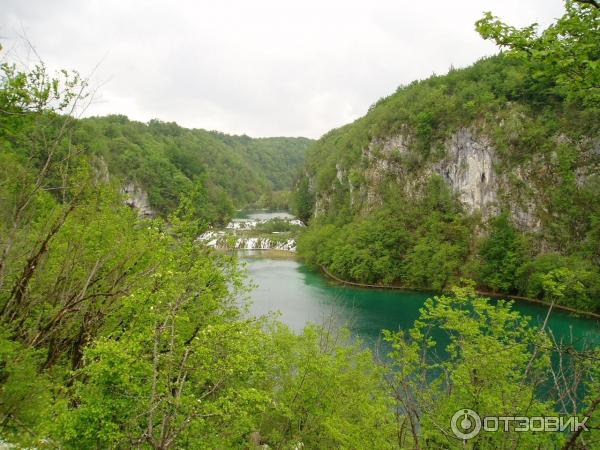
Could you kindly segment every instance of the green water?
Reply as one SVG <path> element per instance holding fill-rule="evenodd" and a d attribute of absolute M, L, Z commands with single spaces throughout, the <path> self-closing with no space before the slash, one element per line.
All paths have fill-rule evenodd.
<path fill-rule="evenodd" d="M 392 290 L 365 289 L 335 284 L 294 259 L 273 259 L 266 257 L 259 251 L 252 251 L 241 254 L 242 259 L 247 263 L 249 275 L 257 287 L 252 293 L 251 314 L 262 315 L 271 312 L 280 312 L 280 319 L 296 331 L 300 331 L 309 322 L 320 323 L 333 317 L 338 323 L 347 325 L 353 334 L 360 337 L 368 343 L 375 343 L 379 338 L 383 329 L 396 330 L 410 328 L 418 316 L 424 301 L 433 294 Z M 591 341 L 600 346 L 600 323 L 594 320 L 575 317 L 562 311 L 554 310 L 551 315 L 548 326 L 557 337 L 572 340 L 578 348 L 585 341 Z M 516 302 L 514 308 L 532 318 L 532 326 L 540 326 L 548 310 L 540 305 L 523 302 Z"/>

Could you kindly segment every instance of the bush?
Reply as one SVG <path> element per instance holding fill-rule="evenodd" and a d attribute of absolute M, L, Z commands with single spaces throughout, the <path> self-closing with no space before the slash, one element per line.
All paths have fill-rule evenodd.
<path fill-rule="evenodd" d="M 516 281 L 520 291 L 533 298 L 548 299 L 548 293 L 543 283 L 549 274 L 561 270 L 569 275 L 561 278 L 566 285 L 562 298 L 556 299 L 561 303 L 578 309 L 589 310 L 598 310 L 600 306 L 600 271 L 593 263 L 575 256 L 564 256 L 554 253 L 539 256 L 533 260 L 522 265 L 516 273 L 517 279 Z"/>

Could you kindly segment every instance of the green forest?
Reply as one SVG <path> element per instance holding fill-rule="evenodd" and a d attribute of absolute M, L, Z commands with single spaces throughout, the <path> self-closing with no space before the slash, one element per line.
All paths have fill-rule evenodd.
<path fill-rule="evenodd" d="M 185 129 L 176 124 L 152 120 L 147 124 L 131 121 L 126 116 L 109 116 L 83 119 L 76 122 L 70 132 L 73 145 L 82 147 L 92 156 L 99 171 L 105 170 L 123 184 L 131 183 L 147 192 L 150 205 L 155 212 L 164 217 L 178 206 L 182 195 L 196 188 L 204 190 L 210 211 L 204 214 L 209 222 L 226 223 L 236 209 L 251 207 L 287 208 L 290 187 L 294 176 L 304 160 L 304 153 L 311 141 L 306 138 L 286 138 L 282 137 L 253 139 L 247 136 L 234 136 L 216 132 L 197 129 Z"/>
<path fill-rule="evenodd" d="M 499 44 L 505 51 L 465 68 L 400 87 L 395 93 L 376 102 L 365 116 L 348 125 L 331 131 L 309 149 L 306 165 L 294 195 L 296 213 L 312 225 L 299 244 L 299 252 L 315 267 L 322 266 L 343 279 L 370 284 L 396 285 L 439 290 L 449 288 L 464 277 L 475 280 L 480 290 L 545 299 L 541 279 L 551 275 L 569 285 L 561 303 L 580 310 L 600 311 L 600 157 L 598 136 L 600 131 L 600 57 L 598 8 L 567 1 L 567 14 L 539 35 L 534 27 L 514 29 L 488 14 L 475 25 L 482 36 Z M 466 129 L 495 151 L 493 165 L 498 187 L 492 215 L 481 210 L 469 211 L 445 179 L 449 169 L 439 169 L 453 142 Z M 388 149 L 384 144 L 399 136 L 407 144 Z M 533 216 L 533 223 L 519 224 L 519 216 Z M 387 167 L 373 166 L 372 160 L 385 159 Z"/>
<path fill-rule="evenodd" d="M 508 301 L 493 301 L 475 292 L 482 287 L 505 293 L 521 293 L 595 312 L 600 306 L 600 207 L 598 133 L 600 106 L 600 11 L 593 2 L 566 3 L 566 14 L 547 30 L 515 29 L 488 14 L 476 24 L 483 38 L 495 40 L 505 51 L 465 69 L 411 84 L 375 104 L 364 118 L 328 133 L 315 143 L 303 138 L 253 138 L 185 128 L 156 120 L 143 124 L 119 115 L 78 119 L 73 112 L 90 97 L 88 82 L 75 71 L 52 72 L 42 63 L 28 69 L 9 63 L 0 64 L 0 448 L 31 449 L 479 449 L 598 449 L 600 420 L 600 347 L 557 340 L 545 325 L 535 326 Z M 448 290 L 427 300 L 411 329 L 383 331 L 381 353 L 330 320 L 295 333 L 275 317 L 247 315 L 251 283 L 235 254 L 211 250 L 196 238 L 211 227 L 223 225 L 237 208 L 256 206 L 286 207 L 289 203 L 309 226 L 298 242 L 301 256 L 314 266 L 324 266 L 340 277 L 367 283 L 398 284 Z M 519 229 L 509 207 L 515 197 L 500 198 L 499 212 L 488 220 L 469 212 L 440 176 L 420 177 L 422 168 L 442 157 L 446 137 L 465 123 L 476 123 L 493 141 L 505 171 L 531 159 L 550 165 L 535 166 L 538 200 L 547 205 L 535 230 Z M 498 414 L 517 416 L 587 415 L 590 433 L 581 429 L 561 432 L 488 432 L 465 441 L 452 434 L 451 417 L 467 406 L 483 416 Z M 415 139 L 409 153 L 394 155 L 424 182 L 411 197 L 401 184 L 386 179 L 376 187 L 377 208 L 369 205 L 361 153 L 372 141 L 408 128 Z M 146 191 L 156 217 L 143 217 L 126 204 L 123 186 L 129 182 Z M 291 228 L 287 221 L 263 225 L 264 232 Z M 347 173 L 350 184 L 338 181 L 337 171 Z"/>

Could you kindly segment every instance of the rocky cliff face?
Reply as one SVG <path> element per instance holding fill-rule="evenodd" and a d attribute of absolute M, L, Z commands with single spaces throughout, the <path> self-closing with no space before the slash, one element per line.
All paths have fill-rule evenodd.
<path fill-rule="evenodd" d="M 536 183 L 529 183 L 528 177 L 532 170 L 533 162 L 506 173 L 499 170 L 499 160 L 491 140 L 471 127 L 464 127 L 452 134 L 444 144 L 442 152 L 424 163 L 414 150 L 415 142 L 409 132 L 404 130 L 399 134 L 383 139 L 375 139 L 363 149 L 360 162 L 357 166 L 361 168 L 363 179 L 358 183 L 350 179 L 351 170 L 337 163 L 335 183 L 330 189 L 317 193 L 315 215 L 323 214 L 329 207 L 336 190 L 347 189 L 351 206 L 360 205 L 358 209 L 366 213 L 382 205 L 385 186 L 390 183 L 401 185 L 408 195 L 419 196 L 427 180 L 433 175 L 440 176 L 458 196 L 467 212 L 480 214 L 484 220 L 496 215 L 501 207 L 511 211 L 516 225 L 522 228 L 535 229 L 540 226 L 530 188 Z M 520 183 L 530 186 L 528 193 L 520 192 L 516 185 Z"/>
<path fill-rule="evenodd" d="M 142 188 L 131 182 L 126 184 L 125 184 L 122 190 L 126 197 L 126 204 L 131 207 L 137 210 L 142 217 L 147 218 L 152 218 L 156 216 L 155 211 L 151 207 L 148 198 L 148 194 Z"/>
<path fill-rule="evenodd" d="M 443 160 L 433 166 L 432 171 L 441 176 L 452 188 L 458 194 L 460 199 L 469 212 L 480 211 L 484 215 L 494 211 L 497 198 L 498 180 L 493 169 L 495 152 L 488 140 L 483 137 L 477 138 L 470 129 L 463 128 L 453 135 L 446 144 L 446 155 Z"/>
<path fill-rule="evenodd" d="M 150 205 L 148 194 L 146 191 L 133 182 L 128 182 L 122 186 L 121 193 L 125 195 L 125 203 L 132 208 L 137 210 L 140 216 L 144 218 L 152 218 L 156 217 L 156 212 Z M 107 163 L 103 157 L 92 157 L 91 162 L 95 177 L 95 182 L 101 184 L 105 184 L 110 182 L 111 176 Z"/>

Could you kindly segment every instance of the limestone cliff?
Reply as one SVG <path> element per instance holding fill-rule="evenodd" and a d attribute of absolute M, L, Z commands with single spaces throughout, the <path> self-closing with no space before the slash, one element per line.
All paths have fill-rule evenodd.
<path fill-rule="evenodd" d="M 316 197 L 314 215 L 318 217 L 335 207 L 332 202 L 340 200 L 340 194 L 361 215 L 384 205 L 383 193 L 390 183 L 400 185 L 408 196 L 419 196 L 427 179 L 434 175 L 441 177 L 460 199 L 467 213 L 480 215 L 484 221 L 498 214 L 500 210 L 510 211 L 513 221 L 520 229 L 534 231 L 540 228 L 542 219 L 548 212 L 545 205 L 544 184 L 556 169 L 556 154 L 534 156 L 520 164 L 507 167 L 500 158 L 491 138 L 473 126 L 465 126 L 450 135 L 436 155 L 425 161 L 419 159 L 415 151 L 415 138 L 406 130 L 386 138 L 375 138 L 361 150 L 360 159 L 348 167 L 338 161 L 335 166 L 335 176 L 332 183 L 324 189 L 318 190 L 314 188 L 316 174 L 309 174 Z M 597 141 L 593 146 L 588 143 L 588 152 L 581 151 L 585 161 L 577 169 L 577 180 L 580 185 L 585 184 L 590 176 L 596 176 L 600 162 L 600 145 Z"/>
<path fill-rule="evenodd" d="M 365 115 L 352 123 L 327 133 L 309 149 L 304 174 L 308 181 L 297 186 L 309 186 L 309 194 L 304 198 L 315 198 L 310 212 L 323 223 L 346 223 L 354 217 L 365 217 L 381 207 L 393 207 L 395 195 L 419 200 L 432 177 L 440 177 L 461 202 L 465 214 L 480 217 L 483 225 L 501 211 L 509 213 L 511 222 L 521 231 L 535 233 L 541 243 L 551 241 L 554 249 L 564 252 L 563 240 L 568 239 L 571 247 L 589 235 L 594 225 L 595 209 L 591 205 L 600 202 L 600 124 L 598 108 L 571 104 L 543 90 L 547 88 L 530 79 L 522 62 L 498 56 L 480 61 L 473 66 L 400 87 L 395 93 L 376 102 Z"/>
<path fill-rule="evenodd" d="M 126 197 L 126 204 L 138 211 L 141 217 L 148 218 L 153 218 L 156 214 L 150 205 L 147 192 L 131 181 L 123 186 L 122 190 Z"/>

